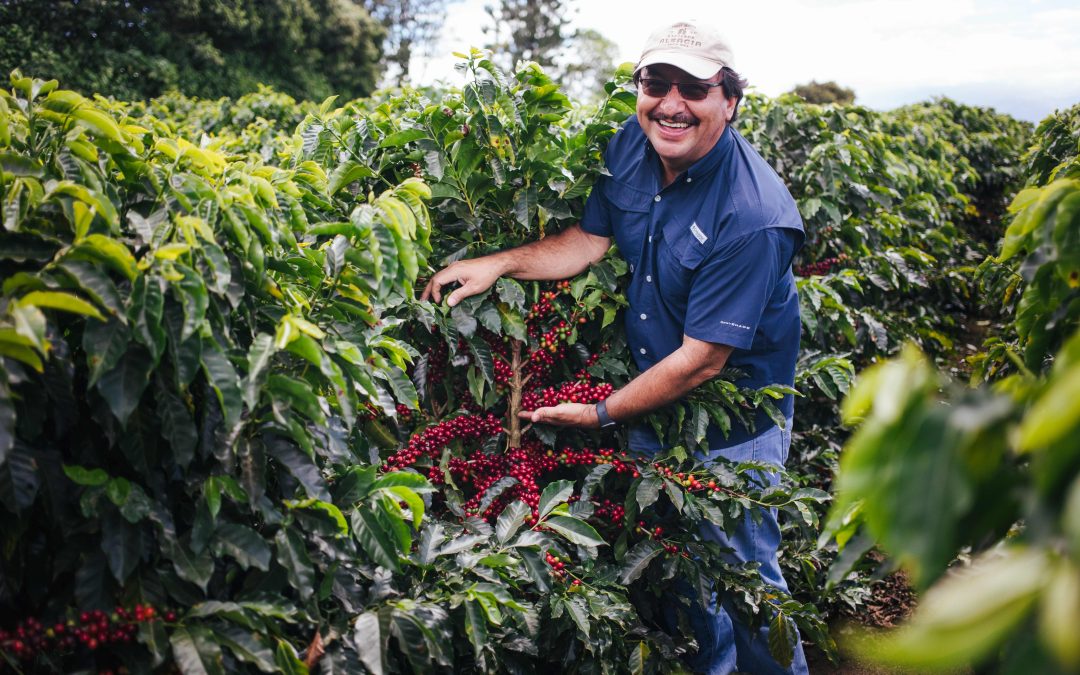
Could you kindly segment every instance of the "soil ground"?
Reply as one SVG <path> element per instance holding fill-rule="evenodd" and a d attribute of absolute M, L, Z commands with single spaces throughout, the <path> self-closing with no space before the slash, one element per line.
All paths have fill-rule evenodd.
<path fill-rule="evenodd" d="M 910 615 L 916 605 L 916 599 L 905 574 L 901 571 L 890 575 L 874 586 L 872 597 L 860 611 L 842 614 L 830 626 L 831 634 L 840 648 L 839 663 L 831 663 L 822 651 L 811 645 L 807 646 L 806 653 L 810 674 L 815 675 L 907 675 L 912 672 L 866 663 L 843 651 L 844 639 L 854 630 L 883 630 L 896 626 Z"/>

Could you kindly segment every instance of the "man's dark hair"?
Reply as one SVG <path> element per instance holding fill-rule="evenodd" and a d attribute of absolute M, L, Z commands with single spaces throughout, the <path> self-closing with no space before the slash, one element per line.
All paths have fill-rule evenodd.
<path fill-rule="evenodd" d="M 744 88 L 748 86 L 748 81 L 732 69 L 726 66 L 721 69 L 721 76 L 722 90 L 725 98 L 729 98 L 735 97 L 737 100 L 731 117 L 729 123 L 734 123 L 738 116 L 738 108 L 744 95 Z"/>

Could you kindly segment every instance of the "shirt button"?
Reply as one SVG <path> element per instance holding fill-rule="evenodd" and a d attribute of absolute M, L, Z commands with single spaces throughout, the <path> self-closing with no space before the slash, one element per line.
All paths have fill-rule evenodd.
<path fill-rule="evenodd" d="M 633 264 L 630 264 L 629 269 L 630 272 L 633 273 L 635 268 Z"/>
<path fill-rule="evenodd" d="M 653 237 L 654 236 L 650 235 L 648 237 L 648 241 L 650 244 L 653 240 Z"/>
<path fill-rule="evenodd" d="M 692 182 L 692 178 L 689 176 L 687 176 L 686 181 L 688 183 Z"/>
<path fill-rule="evenodd" d="M 647 319 L 647 315 L 644 313 L 640 314 L 640 320 L 645 320 Z"/>
<path fill-rule="evenodd" d="M 647 274 L 645 279 L 647 283 L 651 283 L 652 281 L 652 276 Z"/>
<path fill-rule="evenodd" d="M 647 352 L 648 351 L 644 348 L 640 348 L 639 352 L 641 353 L 639 354 L 645 355 Z"/>
<path fill-rule="evenodd" d="M 654 201 L 656 202 L 660 202 L 661 200 L 661 195 L 658 194 L 654 196 Z"/>

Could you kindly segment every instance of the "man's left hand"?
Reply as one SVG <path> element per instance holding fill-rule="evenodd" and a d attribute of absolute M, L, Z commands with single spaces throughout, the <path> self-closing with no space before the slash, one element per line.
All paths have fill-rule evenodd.
<path fill-rule="evenodd" d="M 594 405 L 577 403 L 564 403 L 556 406 L 539 408 L 533 411 L 525 411 L 519 412 L 519 417 L 529 420 L 534 423 L 550 424 L 559 426 L 595 429 L 600 428 L 599 420 Z"/>

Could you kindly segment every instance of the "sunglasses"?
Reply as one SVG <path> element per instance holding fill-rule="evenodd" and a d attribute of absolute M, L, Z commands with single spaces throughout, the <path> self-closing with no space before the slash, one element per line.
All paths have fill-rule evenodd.
<path fill-rule="evenodd" d="M 663 79 L 647 78 L 640 78 L 637 83 L 640 91 L 650 97 L 662 98 L 666 96 L 673 86 L 676 86 L 682 98 L 689 101 L 698 101 L 706 99 L 711 89 L 722 86 L 722 83 L 695 82 L 671 82 Z"/>

